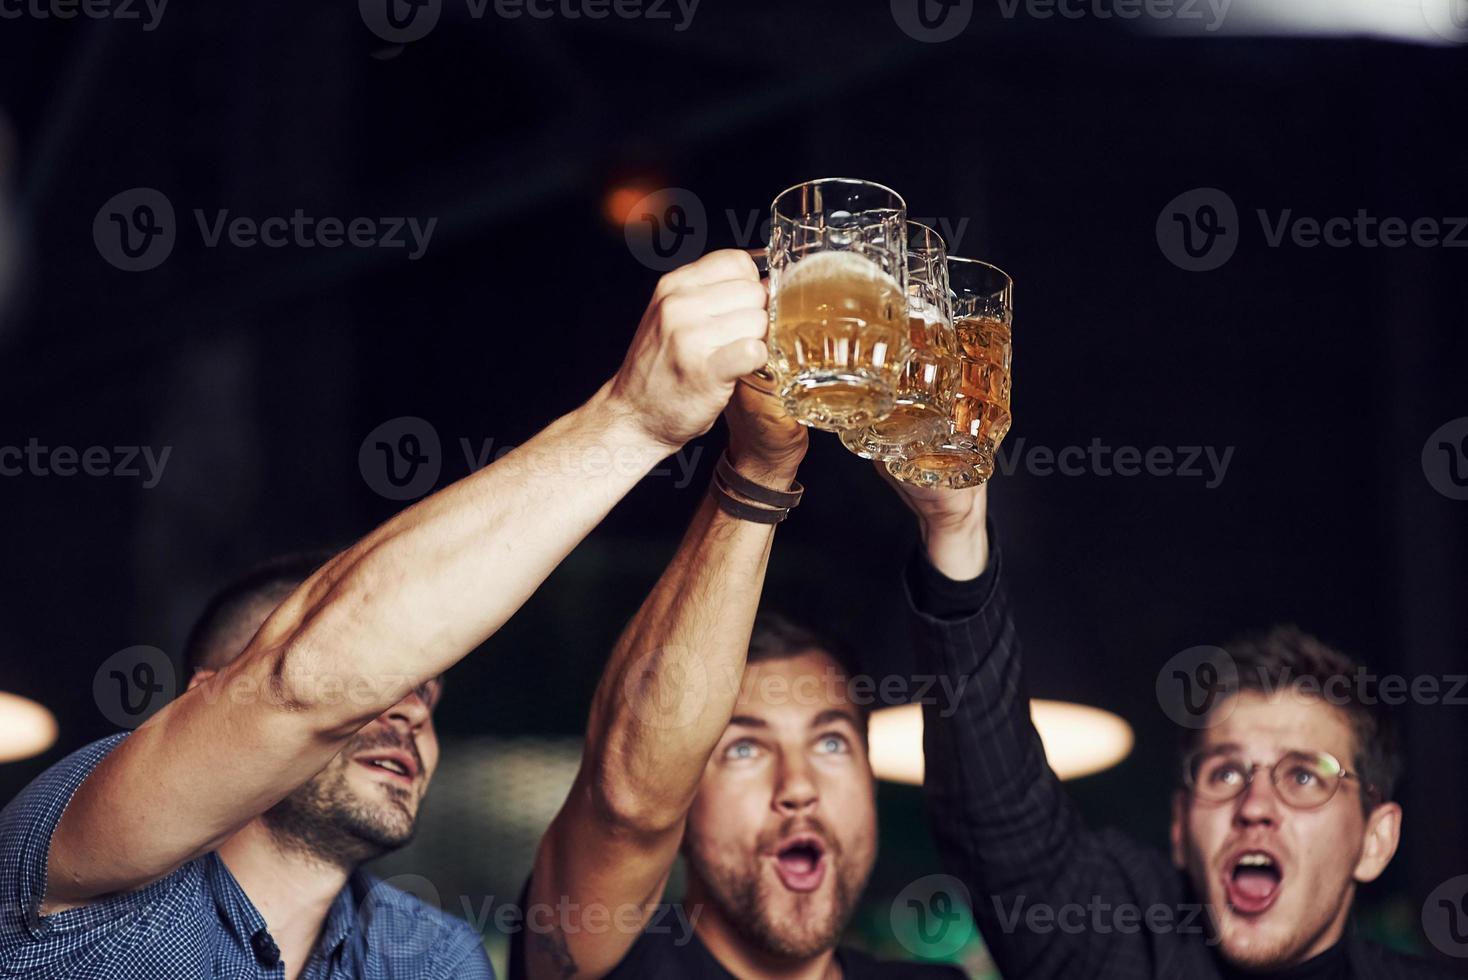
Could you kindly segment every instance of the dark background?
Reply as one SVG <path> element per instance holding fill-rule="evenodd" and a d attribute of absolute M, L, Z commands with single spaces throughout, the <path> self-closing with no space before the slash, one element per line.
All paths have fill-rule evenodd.
<path fill-rule="evenodd" d="M 134 22 L 14 18 L 0 22 L 0 108 L 11 122 L 16 271 L 0 335 L 0 445 L 173 447 L 163 479 L 152 490 L 127 477 L 5 476 L 0 584 L 0 687 L 42 701 L 59 717 L 61 741 L 43 756 L 0 767 L 0 803 L 67 751 L 114 730 L 91 694 L 97 667 L 116 650 L 150 644 L 175 657 L 206 595 L 234 572 L 278 551 L 349 542 L 403 506 L 374 493 L 357 460 L 366 434 L 400 415 L 424 418 L 441 437 L 441 486 L 468 472 L 459 440 L 514 445 L 587 397 L 614 371 L 656 279 L 605 209 L 613 188 L 683 188 L 703 206 L 708 247 L 759 244 L 733 232 L 792 182 L 828 174 L 860 175 L 898 188 L 914 215 L 946 218 L 953 251 L 994 260 L 1017 280 L 1013 450 L 1088 445 L 1234 448 L 1225 479 L 1044 474 L 1021 465 L 992 483 L 992 510 L 1005 548 L 1036 695 L 1087 701 L 1120 713 L 1137 729 L 1137 749 L 1120 767 L 1073 784 L 1090 819 L 1163 843 L 1174 730 L 1153 692 L 1159 666 L 1176 652 L 1274 622 L 1295 622 L 1388 673 L 1441 675 L 1468 670 L 1468 504 L 1437 490 L 1422 454 L 1434 429 L 1466 415 L 1468 248 L 1269 247 L 1256 216 L 1468 216 L 1461 100 L 1468 87 L 1468 49 L 1379 40 L 1157 36 L 1116 20 L 1007 18 L 982 2 L 959 38 L 927 44 L 905 34 L 886 5 L 703 1 L 686 31 L 669 21 L 473 18 L 454 0 L 426 38 L 396 46 L 372 34 L 354 6 L 272 3 L 169 7 L 153 32 Z M 578 733 L 603 655 L 667 559 L 708 480 L 723 434 L 706 436 L 693 483 L 646 479 L 498 635 L 456 669 L 438 723 L 446 737 Z M 818 433 L 802 473 L 808 497 L 779 534 L 766 597 L 853 643 L 873 671 L 900 670 L 907 659 L 896 573 L 916 537 L 904 510 L 864 464 Z M 1360 895 L 1362 928 L 1401 947 L 1422 949 L 1421 902 L 1439 882 L 1468 871 L 1468 705 L 1408 706 L 1403 848 L 1383 880 Z M 427 254 L 411 262 L 403 249 L 203 246 L 193 213 L 437 218 Z M 126 273 L 103 261 L 91 229 L 103 202 L 132 187 L 158 188 L 177 211 L 178 245 L 157 269 Z M 1238 208 L 1238 251 L 1216 271 L 1184 272 L 1162 253 L 1154 228 L 1171 199 L 1199 186 L 1221 189 Z M 922 840 L 916 790 L 884 788 L 884 841 Z M 924 844 L 893 843 L 872 892 L 894 894 L 932 859 Z"/>

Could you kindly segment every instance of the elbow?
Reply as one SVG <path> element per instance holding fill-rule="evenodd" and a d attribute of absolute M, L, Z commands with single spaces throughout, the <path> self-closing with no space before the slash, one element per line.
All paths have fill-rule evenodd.
<path fill-rule="evenodd" d="M 348 737 L 367 724 L 380 713 L 373 698 L 342 696 L 352 688 L 320 654 L 298 635 L 258 653 L 253 666 L 268 702 L 280 713 L 298 720 L 324 738 L 330 740 Z"/>
<path fill-rule="evenodd" d="M 600 765 L 586 788 L 591 810 L 602 825 L 615 833 L 637 839 L 657 838 L 681 830 L 688 806 L 669 802 L 647 788 L 641 787 L 624 772 L 612 772 Z"/>

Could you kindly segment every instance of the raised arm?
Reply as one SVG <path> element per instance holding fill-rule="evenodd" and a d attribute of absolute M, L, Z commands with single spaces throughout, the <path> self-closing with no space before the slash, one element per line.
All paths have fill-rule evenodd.
<path fill-rule="evenodd" d="M 1142 907 L 1168 896 L 1171 876 L 1160 855 L 1118 834 L 1088 832 L 1071 798 L 1049 766 L 1033 722 L 1018 638 L 1003 579 L 1002 557 L 988 541 L 986 487 L 963 491 L 923 490 L 898 483 L 901 494 L 918 515 L 924 545 L 906 572 L 919 672 L 937 674 L 944 690 L 960 692 L 952 704 L 924 704 L 925 795 L 931 825 L 945 869 L 969 889 L 975 921 L 1004 977 L 1055 978 L 1108 975 L 1121 963 L 1145 962 L 1157 953 L 1139 949 L 1157 938 L 1146 930 L 1092 929 L 1090 917 L 1094 908 Z"/>
<path fill-rule="evenodd" d="M 661 278 L 619 371 L 586 404 L 559 419 L 513 453 L 399 514 L 323 567 L 277 608 L 242 656 L 162 710 L 121 743 L 80 786 L 51 840 L 44 912 L 147 884 L 208 851 L 320 770 L 357 730 L 470 652 L 503 624 L 563 558 L 656 462 L 711 426 L 741 375 L 764 363 L 765 293 L 749 256 L 733 250 L 711 254 Z"/>
<path fill-rule="evenodd" d="M 732 518 L 706 497 L 668 568 L 619 639 L 595 693 L 582 764 L 571 793 L 543 839 L 532 875 L 522 953 L 531 980 L 602 977 L 626 955 L 659 899 L 682 836 L 685 818 L 708 760 L 734 710 L 775 526 Z M 806 430 L 785 415 L 777 400 L 741 385 L 728 412 L 731 460 L 740 474 L 771 489 L 788 489 L 806 449 Z M 618 914 L 632 905 L 642 907 L 635 923 Z M 586 928 L 595 916 L 614 928 Z"/>

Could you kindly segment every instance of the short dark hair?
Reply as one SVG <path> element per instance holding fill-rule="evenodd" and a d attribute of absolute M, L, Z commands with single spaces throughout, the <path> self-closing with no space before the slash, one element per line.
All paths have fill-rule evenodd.
<path fill-rule="evenodd" d="M 1228 694 L 1243 690 L 1268 693 L 1292 686 L 1320 697 L 1323 691 L 1331 694 L 1321 699 L 1345 713 L 1352 733 L 1354 754 L 1350 766 L 1360 779 L 1363 810 L 1368 814 L 1375 804 L 1391 800 L 1402 771 L 1402 753 L 1396 721 L 1375 692 L 1362 691 L 1355 681 L 1361 678 L 1364 667 L 1355 660 L 1294 625 L 1281 625 L 1243 635 L 1223 645 L 1237 669 L 1237 687 Z M 1184 760 L 1200 747 L 1203 730 L 1189 728 L 1183 732 L 1182 753 Z M 1339 678 L 1350 678 L 1352 683 L 1339 684 Z M 1348 694 L 1338 697 L 1335 692 L 1342 689 Z"/>
<path fill-rule="evenodd" d="M 756 617 L 750 639 L 746 661 L 747 665 L 792 658 L 811 651 L 819 651 L 830 657 L 847 680 L 857 676 L 857 663 L 849 649 L 830 636 L 819 633 L 774 611 L 761 611 Z M 855 705 L 865 726 L 871 707 L 863 702 Z"/>
<path fill-rule="evenodd" d="M 749 643 L 747 662 L 751 664 L 765 661 L 787 659 L 814 650 L 825 652 L 849 675 L 855 674 L 854 664 L 844 647 L 830 638 L 795 622 L 779 612 L 761 611 L 756 615 Z"/>
<path fill-rule="evenodd" d="M 255 611 L 260 603 L 269 603 L 272 609 L 332 558 L 336 552 L 328 550 L 312 550 L 275 557 L 255 566 L 214 593 L 190 631 L 185 644 L 183 657 L 184 677 L 191 676 L 196 669 L 218 669 L 231 661 L 243 651 L 243 645 L 231 650 L 227 642 L 247 617 Z"/>

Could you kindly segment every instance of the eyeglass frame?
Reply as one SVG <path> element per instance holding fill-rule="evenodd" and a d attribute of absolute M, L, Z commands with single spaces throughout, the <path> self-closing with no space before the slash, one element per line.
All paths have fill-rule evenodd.
<path fill-rule="evenodd" d="M 1304 750 L 1292 749 L 1285 752 L 1269 766 L 1270 784 L 1283 803 L 1292 809 L 1307 812 L 1321 809 L 1338 795 L 1341 785 L 1347 780 L 1355 780 L 1361 787 L 1361 792 L 1376 797 L 1379 793 L 1374 785 L 1364 782 L 1358 774 L 1347 770 L 1333 754 L 1322 750 Z M 1282 763 L 1293 756 L 1322 757 L 1330 762 L 1336 771 L 1329 795 L 1317 804 L 1304 806 L 1291 802 L 1279 788 L 1276 772 Z M 1192 751 L 1183 761 L 1182 777 L 1184 785 L 1195 799 L 1213 803 L 1230 803 L 1242 797 L 1252 784 L 1256 772 L 1265 767 L 1263 763 L 1246 759 L 1248 766 L 1244 773 L 1244 780 L 1236 792 L 1222 799 L 1215 799 L 1199 796 L 1193 770 L 1198 761 L 1206 756 L 1227 754 L 1236 750 L 1226 745 Z"/>

